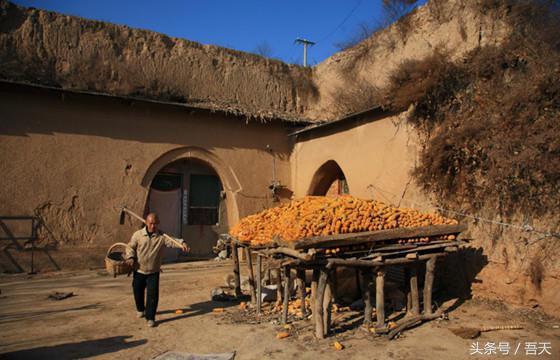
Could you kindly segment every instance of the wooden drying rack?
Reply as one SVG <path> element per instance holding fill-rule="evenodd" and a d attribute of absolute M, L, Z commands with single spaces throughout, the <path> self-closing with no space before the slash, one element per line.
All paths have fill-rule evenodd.
<path fill-rule="evenodd" d="M 441 316 L 439 311 L 434 312 L 432 305 L 432 290 L 437 259 L 457 250 L 464 242 L 459 240 L 440 240 L 440 236 L 455 235 L 455 239 L 459 234 L 467 229 L 466 225 L 436 225 L 413 228 L 403 228 L 307 238 L 290 242 L 275 239 L 267 246 L 252 246 L 233 238 L 231 243 L 234 265 L 235 296 L 241 296 L 240 267 L 238 249 L 244 249 L 247 262 L 252 303 L 256 305 L 257 317 L 261 315 L 262 283 L 261 278 L 263 257 L 278 271 L 278 275 L 282 274 L 284 281 L 278 281 L 277 293 L 278 299 L 282 299 L 282 322 L 286 324 L 288 317 L 288 307 L 290 296 L 290 280 L 291 268 L 296 270 L 302 314 L 306 316 L 305 296 L 305 270 L 312 270 L 311 297 L 312 308 L 316 337 L 322 339 L 331 332 L 331 315 L 334 272 L 337 267 L 349 267 L 358 270 L 363 280 L 362 297 L 365 306 L 364 313 L 364 325 L 369 328 L 372 324 L 372 303 L 374 288 L 375 292 L 376 318 L 375 333 L 388 335 L 391 339 L 405 329 Z M 384 307 L 385 299 L 384 291 L 385 277 L 388 266 L 405 266 L 407 286 L 407 299 L 406 316 L 398 321 L 391 329 L 387 326 Z M 423 292 L 424 305 L 421 313 L 418 283 L 418 274 L 421 265 L 425 266 L 425 276 Z M 427 238 L 427 241 L 409 243 L 409 239 Z M 256 268 L 253 272 L 252 253 L 256 253 Z M 328 251 L 336 248 L 336 252 Z"/>

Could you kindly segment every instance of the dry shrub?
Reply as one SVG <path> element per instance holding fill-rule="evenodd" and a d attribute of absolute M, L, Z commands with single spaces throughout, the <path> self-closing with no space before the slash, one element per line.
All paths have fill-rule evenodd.
<path fill-rule="evenodd" d="M 447 5 L 448 1 L 446 0 L 430 0 L 427 4 L 429 11 L 430 16 L 432 17 L 440 23 L 444 23 L 449 21 L 452 15 L 452 13 L 446 10 Z"/>
<path fill-rule="evenodd" d="M 468 83 L 467 75 L 457 66 L 449 62 L 447 52 L 441 49 L 436 49 L 432 55 L 421 60 L 406 60 L 391 75 L 389 80 L 390 86 L 383 92 L 385 106 L 393 110 L 402 111 L 408 108 L 411 103 L 416 104 L 414 120 L 417 119 L 423 122 L 427 120 L 437 120 L 439 104 L 448 102 L 457 92 L 465 87 Z"/>
<path fill-rule="evenodd" d="M 362 23 L 358 25 L 358 26 L 355 32 L 348 38 L 333 44 L 337 49 L 341 51 L 347 50 L 354 47 L 370 37 L 375 33 L 383 29 L 382 26 L 372 26 L 366 23 Z"/>
<path fill-rule="evenodd" d="M 384 21 L 386 26 L 394 23 L 395 28 L 398 33 L 401 40 L 404 43 L 407 39 L 414 26 L 411 16 L 405 16 L 407 15 L 415 10 L 417 6 L 418 0 L 383 0 L 382 5 Z"/>
<path fill-rule="evenodd" d="M 560 207 L 560 63 L 559 16 L 557 2 L 527 1 L 501 2 L 501 6 L 509 6 L 509 21 L 515 29 L 509 39 L 499 47 L 487 47 L 473 50 L 461 64 L 451 64 L 440 51 L 425 60 L 405 62 L 392 76 L 392 86 L 385 98 L 388 107 L 401 110 L 410 104 L 416 104 L 411 120 L 425 136 L 425 147 L 415 174 L 427 191 L 434 192 L 444 204 L 474 210 L 487 206 L 506 216 L 518 211 L 532 215 L 540 215 Z"/>
<path fill-rule="evenodd" d="M 380 103 L 381 96 L 379 95 L 379 91 L 377 87 L 362 79 L 357 81 L 354 85 L 349 88 L 343 88 L 337 89 L 337 94 L 335 102 L 332 104 L 331 109 L 336 116 L 342 116 L 367 110 Z"/>
<path fill-rule="evenodd" d="M 393 51 L 399 41 L 405 43 L 415 26 L 413 18 L 410 14 L 414 12 L 418 5 L 418 0 L 384 0 L 382 3 L 382 12 L 378 21 L 374 23 L 370 24 L 364 22 L 359 25 L 351 36 L 333 45 L 340 50 L 347 51 L 351 56 L 344 66 L 343 70 L 350 78 L 355 77 L 357 68 L 365 63 L 367 59 L 375 49 L 380 46 Z M 387 30 L 391 25 L 396 30 L 393 32 Z"/>

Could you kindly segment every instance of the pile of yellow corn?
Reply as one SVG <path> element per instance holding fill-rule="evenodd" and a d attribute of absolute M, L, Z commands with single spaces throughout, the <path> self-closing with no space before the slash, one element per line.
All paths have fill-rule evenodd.
<path fill-rule="evenodd" d="M 379 201 L 358 199 L 350 196 L 343 196 L 334 198 L 318 196 L 308 196 L 302 199 L 295 200 L 244 218 L 229 231 L 231 235 L 241 241 L 256 245 L 263 245 L 271 242 L 277 237 L 287 241 L 293 241 L 309 237 L 389 229 L 401 227 L 415 227 L 446 224 L 457 224 L 456 220 L 448 219 L 438 214 L 424 213 L 412 209 L 400 208 L 385 204 Z"/>

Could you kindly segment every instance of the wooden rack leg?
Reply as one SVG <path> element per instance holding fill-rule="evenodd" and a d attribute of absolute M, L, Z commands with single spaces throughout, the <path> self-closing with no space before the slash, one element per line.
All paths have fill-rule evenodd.
<path fill-rule="evenodd" d="M 240 272 L 240 268 L 238 252 L 238 247 L 236 243 L 232 242 L 231 245 L 232 255 L 234 263 L 234 267 L 233 271 L 234 275 L 234 283 L 235 288 L 234 290 L 236 298 L 241 296 L 241 289 Z"/>
<path fill-rule="evenodd" d="M 277 293 L 276 300 L 276 307 L 279 307 L 282 302 L 283 293 L 282 278 L 281 269 L 277 268 L 279 269 L 274 269 L 274 273 L 275 275 L 277 288 L 276 289 L 276 295 Z"/>
<path fill-rule="evenodd" d="M 253 270 L 251 253 L 250 249 L 246 247 L 245 249 L 245 253 L 247 258 L 247 263 L 249 274 L 249 283 L 251 295 L 251 300 L 252 304 L 256 304 L 255 280 Z"/>
<path fill-rule="evenodd" d="M 305 317 L 307 316 L 306 303 L 305 304 L 306 297 L 305 270 L 303 269 L 298 269 L 297 272 L 297 277 L 299 293 L 299 298 L 301 302 L 301 308 L 300 306 L 302 316 Z"/>
<path fill-rule="evenodd" d="M 424 315 L 432 315 L 432 291 L 434 279 L 434 273 L 436 262 L 436 257 L 434 256 L 429 259 L 426 263 L 426 270 L 424 286 Z"/>
<path fill-rule="evenodd" d="M 418 282 L 418 276 L 417 265 L 413 264 L 410 269 L 410 285 L 411 305 L 411 309 L 410 313 L 415 316 L 420 314 L 420 309 L 419 301 Z"/>
<path fill-rule="evenodd" d="M 367 268 L 365 269 L 360 269 L 362 298 L 365 306 L 364 309 L 364 325 L 370 328 L 372 321 L 372 274 L 371 269 Z"/>
<path fill-rule="evenodd" d="M 311 312 L 314 313 L 315 311 L 315 301 L 317 292 L 317 288 L 319 279 L 320 273 L 319 269 L 313 269 L 311 287 L 310 303 L 311 307 Z"/>
<path fill-rule="evenodd" d="M 284 279 L 284 294 L 283 298 L 282 317 L 282 323 L 285 324 L 287 323 L 288 314 L 288 310 L 290 295 L 290 270 L 289 266 L 285 266 L 283 267 Z"/>
<path fill-rule="evenodd" d="M 260 316 L 261 314 L 262 291 L 262 281 L 261 277 L 262 271 L 262 257 L 259 255 L 257 255 L 256 272 L 256 300 L 257 312 L 257 316 Z"/>
<path fill-rule="evenodd" d="M 328 278 L 324 294 L 323 301 L 323 328 L 325 336 L 329 334 L 331 330 L 332 307 L 334 295 L 334 280 L 333 280 L 336 269 L 336 267 L 333 271 L 329 271 Z"/>
<path fill-rule="evenodd" d="M 409 267 L 405 265 L 404 268 L 404 274 L 405 280 L 404 289 L 406 305 L 406 314 L 409 315 L 411 314 L 412 302 L 410 288 L 410 272 Z"/>
<path fill-rule="evenodd" d="M 381 268 L 377 270 L 376 275 L 376 313 L 377 321 L 376 328 L 379 329 L 385 328 L 385 324 L 384 295 L 384 286 L 385 270 Z"/>
<path fill-rule="evenodd" d="M 315 334 L 318 339 L 324 339 L 325 335 L 324 329 L 323 314 L 323 302 L 325 291 L 327 285 L 328 279 L 328 273 L 326 269 L 321 269 L 319 279 L 317 283 L 317 288 L 315 296 L 314 305 L 313 318 L 315 322 Z"/>

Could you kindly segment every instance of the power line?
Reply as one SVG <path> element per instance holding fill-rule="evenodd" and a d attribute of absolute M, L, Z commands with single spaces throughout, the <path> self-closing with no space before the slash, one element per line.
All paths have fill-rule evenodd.
<path fill-rule="evenodd" d="M 363 0 L 359 0 L 357 4 L 350 12 L 342 21 L 337 27 L 325 36 L 318 41 L 316 42 L 319 43 L 320 43 L 327 39 L 339 30 L 350 18 L 361 4 Z"/>
<path fill-rule="evenodd" d="M 299 38 L 295 39 L 295 43 L 302 44 L 304 47 L 303 66 L 306 67 L 307 65 L 307 47 L 312 46 L 318 43 L 322 43 L 323 41 L 327 39 L 339 30 L 350 18 L 361 4 L 363 0 L 359 0 L 357 4 L 354 7 L 336 28 L 329 33 L 318 41 L 314 42 L 305 39 Z"/>

